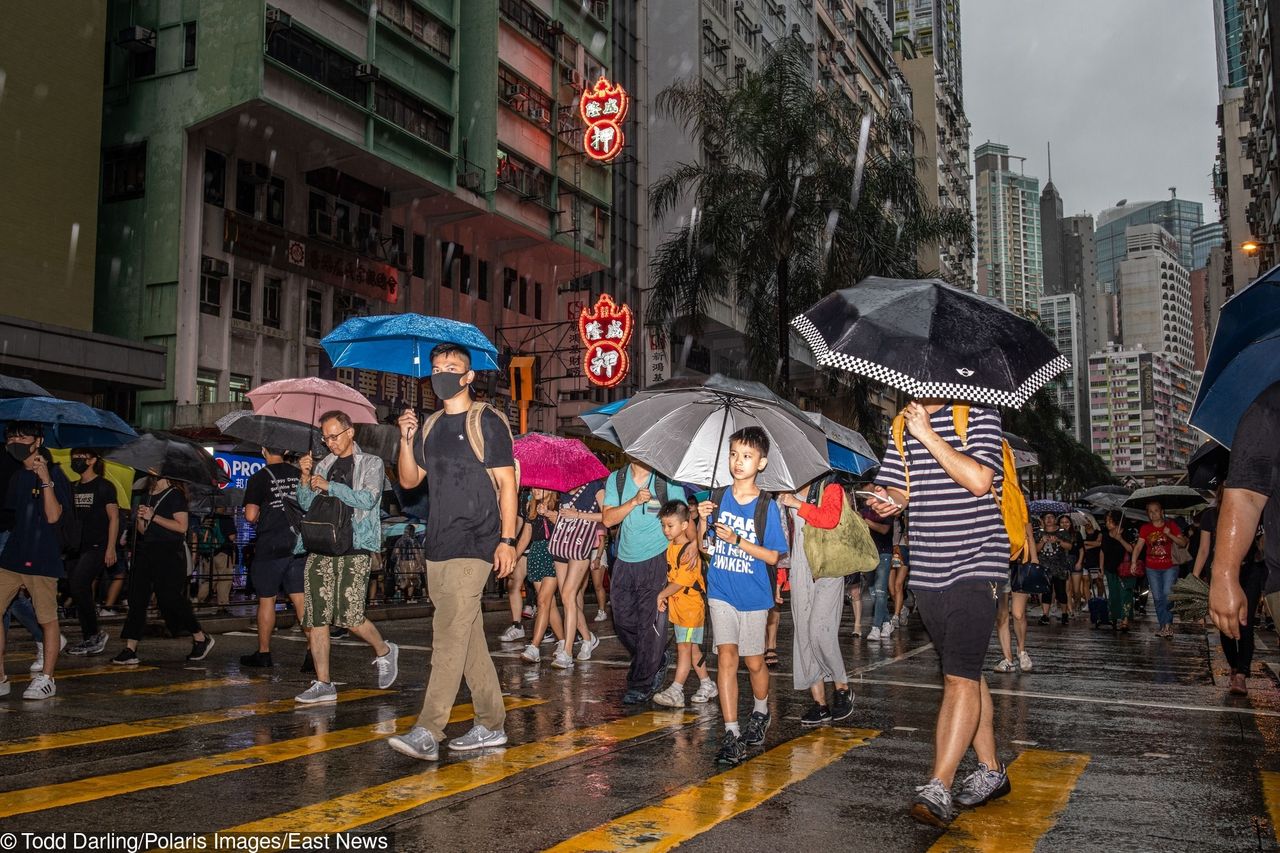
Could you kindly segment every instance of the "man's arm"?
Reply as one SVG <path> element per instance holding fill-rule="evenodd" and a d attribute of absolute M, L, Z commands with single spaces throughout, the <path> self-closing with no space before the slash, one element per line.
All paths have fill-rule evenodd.
<path fill-rule="evenodd" d="M 118 504 L 110 501 L 105 508 L 108 519 L 108 538 L 105 546 L 104 559 L 105 565 L 109 567 L 113 566 L 117 560 L 116 547 L 116 542 L 119 535 L 119 529 L 120 517 Z"/>
<path fill-rule="evenodd" d="M 921 442 L 940 465 L 950 478 L 976 496 L 988 494 L 991 490 L 995 474 L 993 469 L 954 448 L 935 432 L 930 431 Z"/>
<path fill-rule="evenodd" d="M 1239 582 L 1239 572 L 1242 562 L 1254 540 L 1259 522 L 1268 499 L 1265 495 L 1242 488 L 1226 488 L 1224 493 L 1216 534 L 1218 538 L 1213 563 L 1209 605 L 1209 613 L 1214 623 L 1224 635 L 1239 640 L 1240 626 L 1247 624 L 1247 601 Z"/>
<path fill-rule="evenodd" d="M 636 508 L 642 503 L 640 500 L 640 493 L 618 506 L 604 506 L 602 514 L 604 527 L 613 527 L 619 524 Z"/>
<path fill-rule="evenodd" d="M 400 432 L 400 445 L 397 463 L 397 476 L 403 488 L 412 489 L 420 485 L 425 476 L 425 471 L 418 465 L 415 457 L 413 444 L 415 439 L 419 438 L 419 423 L 416 415 L 411 409 L 406 409 L 398 421 Z"/>
<path fill-rule="evenodd" d="M 245 520 L 250 523 L 256 525 L 260 516 L 260 508 L 258 504 L 252 503 L 246 503 L 243 507 L 243 512 Z"/>
<path fill-rule="evenodd" d="M 500 537 L 505 538 L 514 538 L 516 533 L 518 506 L 518 485 L 514 465 L 490 469 L 498 488 L 498 497 L 500 516 Z M 514 569 L 516 557 L 516 550 L 514 546 L 500 543 L 495 552 L 495 567 L 498 577 L 503 578 L 511 574 Z"/>

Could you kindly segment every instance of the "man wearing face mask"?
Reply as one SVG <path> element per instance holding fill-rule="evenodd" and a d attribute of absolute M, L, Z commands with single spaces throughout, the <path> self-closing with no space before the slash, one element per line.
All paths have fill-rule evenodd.
<path fill-rule="evenodd" d="M 81 525 L 81 536 L 77 555 L 70 562 L 69 581 L 82 633 L 82 642 L 67 651 L 72 655 L 96 655 L 102 653 L 108 640 L 107 632 L 100 631 L 96 606 L 95 583 L 106 568 L 110 568 L 117 563 L 116 542 L 119 531 L 119 508 L 116 487 L 103 476 L 104 464 L 94 450 L 76 449 L 71 453 L 71 468 L 81 477 L 73 488 L 74 509 Z"/>
<path fill-rule="evenodd" d="M 444 404 L 443 411 L 431 416 L 420 432 L 417 416 L 407 409 L 399 420 L 401 432 L 398 473 L 402 487 L 415 489 L 425 478 L 432 493 L 425 548 L 428 594 L 434 606 L 431 668 L 422 712 L 410 732 L 389 738 L 389 745 L 401 754 L 424 760 L 435 760 L 461 680 L 465 676 L 476 712 L 475 725 L 465 734 L 448 742 L 451 750 L 463 751 L 500 746 L 507 742 L 501 688 L 483 630 L 481 596 L 491 570 L 504 579 L 514 569 L 518 486 L 509 424 L 493 408 L 474 402 L 471 391 L 475 376 L 467 349 L 447 344 L 436 347 L 431 354 L 433 391 Z"/>
<path fill-rule="evenodd" d="M 59 637 L 57 584 L 64 575 L 58 524 L 64 512 L 73 511 L 69 486 L 65 477 L 43 448 L 43 431 L 39 424 L 11 422 L 6 429 L 6 452 L 22 466 L 11 476 L 4 503 L 14 514 L 14 528 L 0 553 L 0 610 L 7 608 L 23 586 L 30 594 L 43 635 L 47 637 Z M 35 673 L 23 695 L 24 699 L 41 700 L 53 697 L 56 691 L 53 675 L 59 652 L 59 644 L 51 642 L 44 650 L 41 670 Z M 7 695 L 11 687 L 6 679 L 0 681 L 0 695 Z M 0 670 L 3 662 L 4 632 L 0 632 Z"/>

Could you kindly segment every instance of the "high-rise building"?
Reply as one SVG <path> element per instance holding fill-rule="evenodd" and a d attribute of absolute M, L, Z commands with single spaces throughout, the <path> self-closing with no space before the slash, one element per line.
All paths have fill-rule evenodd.
<path fill-rule="evenodd" d="M 1040 298 L 1039 307 L 1040 320 L 1060 352 L 1068 357 L 1071 366 L 1068 370 L 1054 378 L 1048 387 L 1058 403 L 1064 415 L 1066 429 L 1071 432 L 1083 443 L 1087 443 L 1089 419 L 1087 385 L 1087 361 L 1084 332 L 1079 300 L 1076 294 L 1068 292 L 1053 295 L 1045 294 Z"/>
<path fill-rule="evenodd" d="M 1083 214 L 1064 218 L 1062 225 L 1062 237 L 1064 277 L 1066 289 L 1077 295 L 1080 305 L 1086 354 L 1104 349 L 1107 343 L 1116 338 L 1114 296 L 1104 291 L 1097 281 L 1092 216 Z"/>
<path fill-rule="evenodd" d="M 1092 354 L 1089 359 L 1089 378 L 1090 432 L 1092 448 L 1115 475 L 1154 483 L 1167 482 L 1172 473 L 1181 472 L 1200 441 L 1187 423 L 1199 377 L 1189 373 L 1171 354 L 1112 344 L 1104 351 Z"/>
<path fill-rule="evenodd" d="M 1253 238 L 1253 225 L 1250 220 L 1250 210 L 1253 205 L 1254 155 L 1257 143 L 1254 135 L 1244 87 L 1221 90 L 1221 101 L 1216 112 L 1219 135 L 1213 175 L 1214 192 L 1218 205 L 1219 217 L 1225 226 L 1227 247 L 1219 276 L 1210 278 L 1206 285 L 1209 297 L 1221 299 L 1253 280 L 1259 274 L 1259 254 L 1246 254 L 1243 247 Z"/>
<path fill-rule="evenodd" d="M 1244 16 L 1243 50 L 1246 66 L 1246 76 L 1240 116 L 1248 120 L 1248 132 L 1243 138 L 1244 153 L 1252 164 L 1252 172 L 1244 184 L 1251 197 L 1246 209 L 1246 218 L 1251 232 L 1250 237 L 1260 245 L 1257 256 L 1260 269 L 1268 269 L 1276 263 L 1277 245 L 1280 240 L 1280 159 L 1273 154 L 1280 145 L 1276 125 L 1280 118 L 1280 92 L 1276 48 L 1280 43 L 1280 0 L 1239 0 Z M 1233 138 L 1226 136 L 1228 154 L 1232 153 Z M 1235 288 L 1242 287 L 1240 276 L 1233 276 Z"/>
<path fill-rule="evenodd" d="M 1214 246 L 1223 245 L 1226 239 L 1226 229 L 1224 223 L 1220 221 L 1205 224 L 1193 230 L 1191 235 L 1192 247 L 1192 261 L 1189 269 L 1193 270 L 1207 267 L 1209 252 Z"/>
<path fill-rule="evenodd" d="M 961 104 L 963 91 L 961 41 L 961 21 L 959 0 L 892 0 L 892 14 L 885 8 L 885 16 L 893 19 L 895 36 L 909 36 L 919 55 L 933 57 L 935 70 L 957 94 L 956 103 Z"/>
<path fill-rule="evenodd" d="M 1047 295 L 1057 295 L 1069 292 L 1066 281 L 1062 226 L 1063 222 L 1063 199 L 1050 178 L 1040 196 L 1040 215 L 1043 279 L 1043 292 Z"/>
<path fill-rule="evenodd" d="M 58 396 L 88 402 L 131 418 L 135 393 L 165 384 L 165 350 L 130 334 L 112 338 L 95 327 L 95 266 L 98 256 L 98 193 L 131 193 L 146 178 L 140 169 L 121 169 L 112 161 L 102 170 L 102 49 L 109 32 L 106 0 L 19 2 L 6 7 L 0 42 L 0 195 L 0 285 L 5 295 L 0 316 L 0 373 L 30 378 Z M 121 310 L 127 307 L 98 301 L 98 309 Z M 108 255 L 107 265 L 121 261 Z"/>
<path fill-rule="evenodd" d="M 1213 0 L 1213 6 L 1218 83 L 1220 89 L 1240 87 L 1244 85 L 1247 74 L 1247 64 L 1244 52 L 1244 39 L 1245 19 L 1243 5 L 1239 0 Z"/>
<path fill-rule="evenodd" d="M 1126 232 L 1128 254 L 1118 267 L 1116 285 L 1121 340 L 1126 348 L 1168 353 L 1176 366 L 1188 371 L 1193 363 L 1191 294 L 1188 271 L 1179 261 L 1179 245 L 1171 235 L 1158 225 L 1130 226 Z"/>
<path fill-rule="evenodd" d="M 978 292 L 995 297 L 1019 314 L 1029 316 L 1037 312 L 1043 289 L 1039 186 L 1039 179 L 1012 168 L 1011 161 L 1024 159 L 1011 155 L 1006 145 L 986 142 L 975 150 L 975 167 L 977 179 L 976 203 Z"/>
<path fill-rule="evenodd" d="M 1127 257 L 1128 247 L 1125 231 L 1129 226 L 1155 224 L 1161 226 L 1178 241 L 1180 263 L 1186 268 L 1191 268 L 1193 257 L 1191 234 L 1194 230 L 1203 224 L 1203 204 L 1174 197 L 1161 201 L 1129 202 L 1125 200 L 1099 214 L 1096 220 L 1094 239 L 1095 243 L 1097 279 L 1108 292 L 1113 292 L 1117 265 Z"/>
<path fill-rule="evenodd" d="M 1191 317 L 1193 353 L 1193 369 L 1200 372 L 1204 371 L 1209 343 L 1211 339 L 1211 326 L 1208 320 L 1208 312 L 1209 302 L 1206 291 L 1209 269 L 1205 267 L 1190 271 L 1189 286 L 1192 306 Z"/>

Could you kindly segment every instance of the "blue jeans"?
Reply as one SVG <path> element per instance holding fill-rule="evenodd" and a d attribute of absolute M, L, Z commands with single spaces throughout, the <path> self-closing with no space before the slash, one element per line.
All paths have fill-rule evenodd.
<path fill-rule="evenodd" d="M 879 563 L 876 570 L 872 592 L 873 608 L 873 627 L 879 627 L 889 621 L 888 608 L 888 591 L 892 559 L 892 554 L 881 553 Z"/>
<path fill-rule="evenodd" d="M 1169 599 L 1174 584 L 1178 578 L 1179 573 L 1176 566 L 1168 569 L 1158 570 L 1147 569 L 1146 578 L 1157 612 L 1158 624 L 1162 628 L 1173 623 L 1173 616 Z"/>

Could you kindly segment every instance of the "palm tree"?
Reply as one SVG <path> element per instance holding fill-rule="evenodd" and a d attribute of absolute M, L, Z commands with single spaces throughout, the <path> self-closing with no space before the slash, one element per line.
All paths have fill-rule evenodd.
<path fill-rule="evenodd" d="M 811 56 L 799 37 L 789 37 L 771 48 L 760 71 L 743 73 L 736 85 L 723 92 L 699 80 L 676 82 L 657 95 L 655 108 L 692 132 L 705 154 L 700 162 L 679 164 L 651 187 L 652 214 L 659 223 L 692 198 L 692 212 L 657 248 L 651 262 L 651 292 L 646 322 L 665 329 L 681 321 L 692 335 L 699 332 L 711 305 L 717 300 L 734 301 L 748 318 L 744 343 L 749 373 L 787 393 L 790 382 L 788 350 L 791 317 L 832 290 L 851 285 L 868 276 L 918 277 L 917 249 L 922 243 L 952 240 L 971 243 L 971 223 L 967 212 L 941 212 L 923 199 L 912 158 L 899 153 L 896 142 L 917 132 L 909 118 L 898 111 L 875 117 L 863 107 L 814 84 Z"/>

